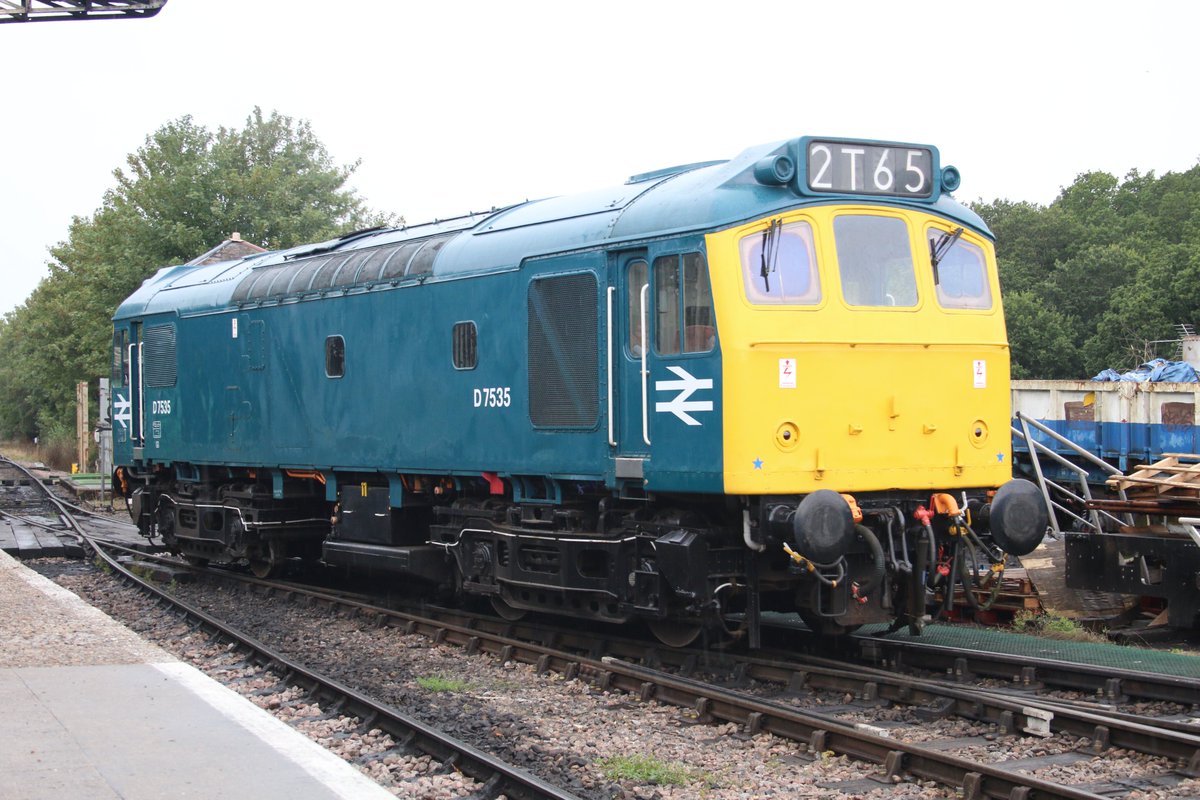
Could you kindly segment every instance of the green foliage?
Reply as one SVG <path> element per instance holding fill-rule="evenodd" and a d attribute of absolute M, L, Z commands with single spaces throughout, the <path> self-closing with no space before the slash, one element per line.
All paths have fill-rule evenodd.
<path fill-rule="evenodd" d="M 74 434 L 75 382 L 109 374 L 112 316 L 118 304 L 160 267 L 189 262 L 238 231 L 248 241 L 270 249 L 285 248 L 393 220 L 369 210 L 353 190 L 344 187 L 359 163 L 337 166 L 306 122 L 255 108 L 242 129 L 219 128 L 215 134 L 186 116 L 163 125 L 127 158 L 126 168 L 114 170 L 115 187 L 105 193 L 101 207 L 90 217 L 74 217 L 66 240 L 51 248 L 50 272 L 27 301 L 0 321 L 0 348 L 7 356 L 0 365 L 0 436 L 24 437 L 45 436 L 57 425 Z"/>
<path fill-rule="evenodd" d="M 1071 330 L 1077 327 L 1077 321 L 1066 316 L 1051 306 L 1036 292 L 1029 290 L 1007 293 L 1004 299 L 1009 338 L 1012 355 L 1012 376 L 1018 379 L 1059 377 L 1078 365 L 1078 355 L 1072 343 Z"/>
<path fill-rule="evenodd" d="M 639 784 L 668 785 L 681 785 L 689 783 L 697 777 L 686 766 L 672 762 L 664 762 L 650 755 L 631 755 L 600 759 L 597 763 L 602 772 L 609 780 L 630 781 Z"/>
<path fill-rule="evenodd" d="M 1089 642 L 1107 642 L 1106 637 L 1088 630 L 1072 619 L 1049 613 L 1021 610 L 1014 615 L 1012 626 L 1014 630 L 1053 639 Z"/>
<path fill-rule="evenodd" d="M 467 682 L 459 679 L 449 678 L 438 675 L 436 676 L 418 677 L 417 682 L 420 687 L 428 691 L 439 692 L 456 693 L 466 691 L 471 685 Z"/>
<path fill-rule="evenodd" d="M 1161 177 L 1132 171 L 1122 180 L 1101 172 L 1083 173 L 1048 207 L 1002 199 L 973 205 L 997 236 L 997 251 L 1015 378 L 1087 378 L 1106 368 L 1130 369 L 1155 356 L 1174 357 L 1177 323 L 1200 324 L 1200 169 L 1199 165 L 1183 173 L 1169 173 Z"/>

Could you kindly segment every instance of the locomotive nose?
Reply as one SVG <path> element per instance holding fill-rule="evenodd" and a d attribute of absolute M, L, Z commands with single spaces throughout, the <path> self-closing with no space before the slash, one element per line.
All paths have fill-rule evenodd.
<path fill-rule="evenodd" d="M 990 526 L 994 540 L 1004 551 L 1017 556 L 1023 556 L 1033 551 L 1043 539 L 1048 525 L 1048 516 L 1042 494 L 1034 484 L 1024 479 L 1014 479 L 1000 486 L 990 506 Z"/>

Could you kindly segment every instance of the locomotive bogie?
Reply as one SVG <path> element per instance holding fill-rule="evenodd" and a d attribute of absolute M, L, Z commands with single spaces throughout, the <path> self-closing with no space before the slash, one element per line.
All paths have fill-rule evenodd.
<path fill-rule="evenodd" d="M 276 571 L 287 558 L 296 557 L 313 560 L 320 556 L 320 546 L 328 532 L 329 523 L 323 495 L 314 494 L 305 487 L 290 486 L 287 493 L 276 493 L 258 483 L 252 473 L 243 473 L 237 481 L 228 473 L 219 479 L 207 474 L 209 470 L 195 470 L 196 480 L 179 480 L 163 477 L 170 472 L 163 470 L 130 491 L 130 513 L 144 534 L 161 538 L 168 547 L 195 561 L 224 561 L 245 563 L 262 576 Z M 136 478 L 122 468 L 125 483 Z"/>

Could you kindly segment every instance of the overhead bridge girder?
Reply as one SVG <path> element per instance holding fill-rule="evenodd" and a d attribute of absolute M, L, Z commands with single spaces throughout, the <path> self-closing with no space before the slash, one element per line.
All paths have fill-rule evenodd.
<path fill-rule="evenodd" d="M 0 0 L 0 23 L 80 20 L 114 18 L 138 18 L 155 16 L 168 0 Z"/>

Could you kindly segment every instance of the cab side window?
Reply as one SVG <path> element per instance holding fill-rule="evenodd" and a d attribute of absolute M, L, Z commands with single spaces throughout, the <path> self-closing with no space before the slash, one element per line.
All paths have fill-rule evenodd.
<path fill-rule="evenodd" d="M 641 307 L 641 291 L 648 283 L 648 264 L 643 260 L 637 260 L 628 264 L 626 286 L 627 286 L 628 334 L 627 340 L 629 352 L 634 358 L 641 358 L 643 351 L 643 337 Z M 648 347 L 651 341 L 647 334 L 644 345 Z"/>
<path fill-rule="evenodd" d="M 125 385 L 126 361 L 128 350 L 128 330 L 117 330 L 114 335 L 111 381 L 112 388 L 120 388 Z"/>
<path fill-rule="evenodd" d="M 679 256 L 658 257 L 654 263 L 655 331 L 655 349 L 660 354 L 667 355 L 678 354 L 680 350 L 680 279 L 678 263 Z"/>
<path fill-rule="evenodd" d="M 709 352 L 715 347 L 715 330 L 712 295 L 706 262 L 702 253 L 688 253 L 680 255 L 662 256 L 654 260 L 655 348 L 659 354 L 668 355 Z"/>

